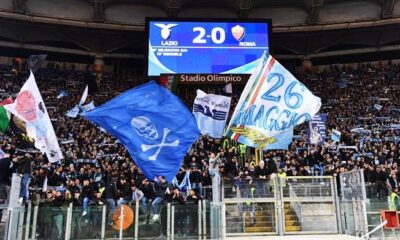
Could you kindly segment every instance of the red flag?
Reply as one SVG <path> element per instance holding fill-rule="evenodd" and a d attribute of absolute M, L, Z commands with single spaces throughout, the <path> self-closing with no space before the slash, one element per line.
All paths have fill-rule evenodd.
<path fill-rule="evenodd" d="M 13 102 L 13 101 L 12 97 L 8 97 L 10 98 L 7 98 L 0 102 L 0 104 L 1 106 L 9 104 L 12 104 Z"/>

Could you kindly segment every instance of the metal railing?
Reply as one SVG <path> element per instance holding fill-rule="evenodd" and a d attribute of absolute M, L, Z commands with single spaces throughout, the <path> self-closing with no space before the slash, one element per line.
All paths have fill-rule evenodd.
<path fill-rule="evenodd" d="M 292 206 L 294 210 L 299 218 L 301 223 L 303 222 L 303 217 L 302 215 L 303 207 L 300 200 L 298 198 L 296 193 L 293 189 L 292 185 L 289 183 L 288 182 L 289 190 L 290 197 L 294 199 L 296 201 L 292 202 Z"/>
<path fill-rule="evenodd" d="M 64 240 L 77 239 L 166 239 L 170 240 L 177 239 L 220 239 L 220 218 L 215 219 L 215 216 L 220 216 L 220 206 L 211 203 L 205 200 L 201 200 L 196 203 L 187 203 L 183 204 L 167 203 L 163 204 L 159 213 L 159 219 L 149 218 L 154 215 L 149 211 L 145 212 L 139 201 L 134 202 L 129 206 L 117 208 L 117 214 L 110 215 L 111 209 L 105 205 L 101 206 L 90 206 L 86 215 L 82 215 L 83 211 L 81 206 L 74 207 L 72 203 L 57 207 L 34 206 L 30 203 L 25 207 L 15 207 L 8 210 L 9 217 L 6 228 L 5 239 L 14 240 L 23 240 L 66 239 Z M 215 211 L 219 214 L 210 214 Z"/>
<path fill-rule="evenodd" d="M 284 179 L 276 177 L 268 180 L 264 179 L 245 180 L 237 179 L 225 179 L 223 186 L 223 208 L 225 209 L 222 213 L 226 226 L 225 233 L 227 236 L 250 235 L 272 235 L 295 234 L 339 233 L 338 218 L 336 202 L 336 191 L 333 177 L 285 177 Z"/>

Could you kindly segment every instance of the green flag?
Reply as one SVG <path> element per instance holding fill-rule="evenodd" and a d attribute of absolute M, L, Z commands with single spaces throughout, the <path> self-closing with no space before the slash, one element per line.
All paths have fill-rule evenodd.
<path fill-rule="evenodd" d="M 7 129 L 10 121 L 10 116 L 9 114 L 3 106 L 0 106 L 0 130 L 3 134 Z"/>

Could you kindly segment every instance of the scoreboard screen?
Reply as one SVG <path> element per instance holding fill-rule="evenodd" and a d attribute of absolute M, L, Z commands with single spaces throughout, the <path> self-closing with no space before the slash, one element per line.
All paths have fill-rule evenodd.
<path fill-rule="evenodd" d="M 177 20 L 161 19 L 154 19 L 150 18 L 146 20 L 146 27 L 148 43 L 148 64 L 147 72 L 148 76 L 158 76 L 161 74 L 178 74 L 182 73 L 193 74 L 241 74 L 252 73 L 260 58 L 264 52 L 269 52 L 269 34 L 271 25 L 269 20 L 248 20 L 244 21 L 230 20 L 205 20 L 207 21 L 181 19 Z"/>

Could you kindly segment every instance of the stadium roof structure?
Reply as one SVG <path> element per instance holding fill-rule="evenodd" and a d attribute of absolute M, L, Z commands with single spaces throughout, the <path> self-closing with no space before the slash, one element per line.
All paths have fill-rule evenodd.
<path fill-rule="evenodd" d="M 145 40 L 144 31 L 145 17 L 182 17 L 254 18 L 271 18 L 273 23 L 272 48 L 273 52 L 278 58 L 287 60 L 316 59 L 325 59 L 343 57 L 369 54 L 375 56 L 400 51 L 400 0 L 0 0 L 0 48 L 33 50 L 72 54 L 80 56 L 90 56 L 101 55 L 106 58 L 144 59 Z"/>

